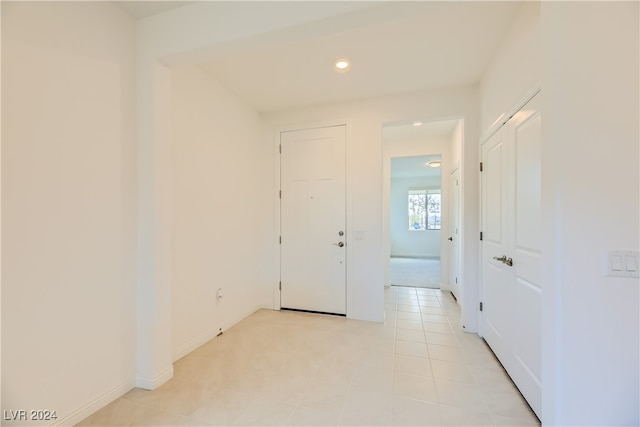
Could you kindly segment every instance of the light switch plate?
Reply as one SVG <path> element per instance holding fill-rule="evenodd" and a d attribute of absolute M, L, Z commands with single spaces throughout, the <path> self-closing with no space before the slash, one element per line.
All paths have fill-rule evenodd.
<path fill-rule="evenodd" d="M 639 268 L 640 260 L 640 251 L 615 250 L 613 251 L 609 251 L 608 256 L 608 269 L 607 276 L 616 277 L 640 277 L 640 272 Z"/>

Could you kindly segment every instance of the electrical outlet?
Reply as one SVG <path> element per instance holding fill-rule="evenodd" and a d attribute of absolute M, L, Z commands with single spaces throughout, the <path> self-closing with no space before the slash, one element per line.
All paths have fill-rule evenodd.
<path fill-rule="evenodd" d="M 216 294 L 216 296 L 217 300 L 221 300 L 224 296 L 222 288 L 218 288 Z"/>

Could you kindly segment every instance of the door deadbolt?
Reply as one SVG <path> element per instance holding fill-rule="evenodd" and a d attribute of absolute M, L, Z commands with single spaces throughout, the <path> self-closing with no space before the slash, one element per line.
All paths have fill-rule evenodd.
<path fill-rule="evenodd" d="M 339 236 L 343 236 L 344 234 L 344 232 L 343 231 L 339 231 L 338 234 Z"/>

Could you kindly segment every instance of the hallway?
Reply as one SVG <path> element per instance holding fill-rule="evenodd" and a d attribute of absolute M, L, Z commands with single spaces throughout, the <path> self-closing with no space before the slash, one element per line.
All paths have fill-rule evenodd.
<path fill-rule="evenodd" d="M 390 272 L 389 281 L 392 286 L 399 286 L 440 289 L 441 274 L 441 263 L 439 259 L 411 258 L 407 257 L 390 257 Z"/>
<path fill-rule="evenodd" d="M 154 391 L 135 389 L 78 424 L 83 426 L 154 425 L 192 426 L 197 425 L 431 425 L 534 426 L 540 424 L 482 340 L 477 335 L 464 333 L 458 323 L 459 308 L 450 295 L 439 290 L 393 287 L 385 289 L 386 322 L 381 324 L 310 314 L 261 310 L 248 317 L 220 336 L 175 363 L 174 379 Z"/>

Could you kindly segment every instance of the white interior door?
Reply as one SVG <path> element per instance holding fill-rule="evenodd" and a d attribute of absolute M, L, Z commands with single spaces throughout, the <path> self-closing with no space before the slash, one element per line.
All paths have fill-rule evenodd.
<path fill-rule="evenodd" d="M 346 315 L 346 239 L 345 218 L 346 214 L 345 189 L 345 126 L 331 127 L 285 132 L 281 133 L 281 306 L 285 308 Z"/>
<path fill-rule="evenodd" d="M 456 298 L 459 298 L 459 210 L 459 204 L 460 198 L 458 169 L 456 168 L 450 175 L 450 181 L 449 190 L 450 194 L 449 213 L 449 235 L 448 239 L 449 243 L 449 288 Z"/>
<path fill-rule="evenodd" d="M 513 339 L 514 368 L 512 378 L 539 417 L 541 416 L 541 325 L 542 321 L 541 300 L 542 285 L 541 280 L 541 185 L 540 156 L 541 128 L 540 96 L 539 94 L 511 119 L 509 128 L 513 154 L 513 200 L 510 206 L 513 211 L 510 215 L 513 220 L 511 251 L 513 259 L 514 315 L 513 322 L 515 333 Z"/>
<path fill-rule="evenodd" d="M 508 354 L 509 338 L 512 334 L 510 329 L 512 325 L 509 319 L 513 298 L 512 287 L 508 285 L 510 272 L 505 263 L 496 259 L 506 255 L 508 251 L 507 184 L 508 182 L 506 128 L 503 128 L 482 145 L 482 161 L 483 165 L 482 180 L 482 227 L 483 239 L 482 244 L 483 266 L 482 270 L 483 284 L 483 317 L 483 336 L 506 368 L 509 362 L 504 355 Z"/>
<path fill-rule="evenodd" d="M 505 126 L 482 146 L 483 170 L 482 176 L 483 256 L 483 335 L 536 414 L 541 415 L 541 394 L 540 381 L 541 359 L 541 264 L 540 239 L 541 231 L 540 198 L 541 194 L 540 157 L 541 126 L 540 95 L 537 95 L 507 122 Z"/>

